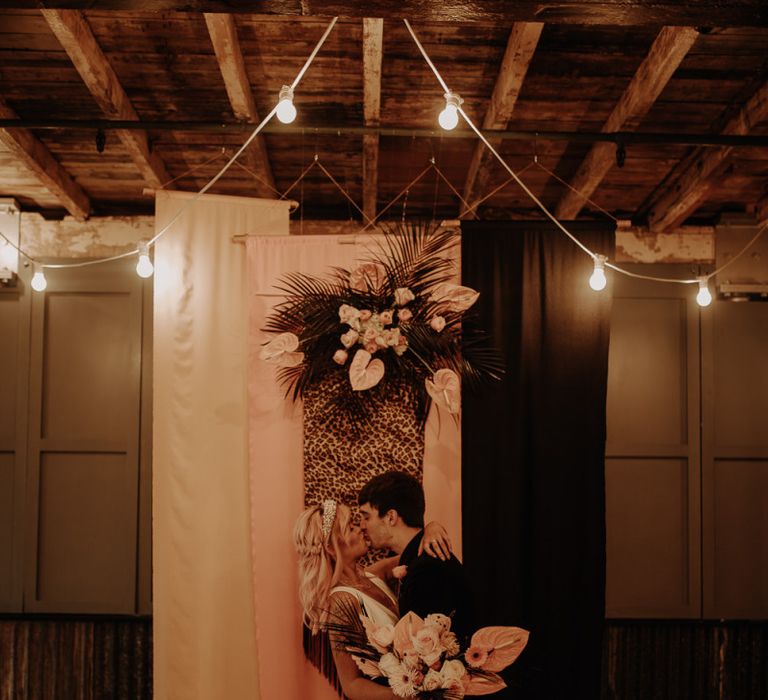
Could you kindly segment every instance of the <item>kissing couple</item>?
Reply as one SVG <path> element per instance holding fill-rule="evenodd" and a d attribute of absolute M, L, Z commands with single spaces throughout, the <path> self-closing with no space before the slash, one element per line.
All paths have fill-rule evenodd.
<path fill-rule="evenodd" d="M 341 621 L 352 626 L 360 622 L 350 617 L 363 615 L 376 626 L 393 625 L 410 611 L 423 618 L 436 612 L 451 617 L 451 627 L 460 641 L 471 632 L 470 595 L 461 563 L 451 552 L 450 541 L 444 528 L 435 522 L 424 527 L 425 499 L 421 483 L 404 472 L 390 471 L 372 478 L 358 493 L 359 525 L 348 506 L 332 500 L 307 508 L 300 516 L 294 529 L 294 539 L 299 558 L 299 596 L 306 626 L 314 633 L 324 629 L 332 621 Z M 350 700 L 391 700 L 398 697 L 391 688 L 366 677 L 343 644 L 332 644 L 336 672 L 344 694 Z M 391 551 L 395 554 L 363 569 L 359 561 L 368 553 L 369 543 L 373 547 Z"/>

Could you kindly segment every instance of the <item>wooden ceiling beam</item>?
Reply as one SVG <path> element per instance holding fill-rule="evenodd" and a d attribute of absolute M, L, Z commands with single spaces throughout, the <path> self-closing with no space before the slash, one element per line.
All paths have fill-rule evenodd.
<path fill-rule="evenodd" d="M 129 121 L 139 121 L 139 117 L 112 67 L 97 42 L 89 25 L 81 12 L 76 10 L 57 10 L 43 9 L 41 12 L 102 111 L 108 118 Z M 117 134 L 147 184 L 154 188 L 160 188 L 171 179 L 160 156 L 151 150 L 146 133 L 138 131 L 118 130 Z"/>
<path fill-rule="evenodd" d="M 648 223 L 651 230 L 663 232 L 681 225 L 683 221 L 691 215 L 716 184 L 716 179 L 727 168 L 733 147 L 729 146 L 722 146 L 715 148 L 698 147 L 675 168 L 665 179 L 665 185 L 652 196 L 648 208 Z M 764 83 L 727 123 L 722 133 L 728 135 L 748 135 L 753 127 L 768 119 L 768 83 Z"/>
<path fill-rule="evenodd" d="M 763 27 L 768 25 L 768 7 L 764 0 L 698 0 L 694 3 L 675 0 L 531 0 L 485 0 L 478 2 L 463 0 L 404 0 L 394 3 L 389 0 L 369 0 L 364 3 L 354 0 L 257 0 L 234 2 L 230 0 L 101 0 L 49 0 L 46 5 L 72 9 L 91 10 L 97 7 L 99 11 L 112 10 L 155 12 L 232 12 L 252 14 L 355 18 L 374 17 L 399 20 L 404 17 L 416 22 L 494 22 L 510 24 L 521 21 L 533 21 L 564 25 L 664 26 L 669 25 L 720 27 Z M 40 0 L 3 0 L 4 8 L 39 9 Z"/>
<path fill-rule="evenodd" d="M 45 145 L 30 130 L 0 128 L 0 142 L 19 160 L 25 165 L 50 192 L 56 196 L 71 215 L 81 221 L 89 216 L 91 208 L 89 197 L 60 164 Z M 17 114 L 0 98 L 0 117 L 4 119 L 17 118 Z"/>
<path fill-rule="evenodd" d="M 257 125 L 261 121 L 256 106 L 237 34 L 234 16 L 230 14 L 214 13 L 206 13 L 204 17 L 232 109 L 237 119 Z M 259 134 L 243 155 L 249 167 L 257 176 L 257 191 L 261 197 L 274 198 L 276 193 L 275 183 L 264 136 Z"/>
<path fill-rule="evenodd" d="M 697 30 L 687 27 L 664 27 L 658 34 L 646 56 L 602 128 L 602 132 L 634 131 L 651 108 L 695 42 L 698 35 Z M 556 208 L 556 216 L 560 219 L 575 219 L 589 198 L 615 163 L 615 147 L 607 142 L 593 145 L 569 184 L 574 189 L 567 189 Z"/>
<path fill-rule="evenodd" d="M 518 22 L 512 27 L 505 52 L 489 105 L 484 118 L 482 129 L 505 129 L 513 112 L 529 66 L 535 52 L 544 24 L 537 22 Z M 492 155 L 482 142 L 478 141 L 469 166 L 464 186 L 463 200 L 471 205 L 488 187 Z M 463 204 L 460 213 L 460 218 L 466 217 L 469 213 Z M 494 148 L 498 148 L 500 141 L 488 139 Z"/>
<path fill-rule="evenodd" d="M 363 102 L 365 126 L 379 127 L 380 123 L 381 73 L 383 49 L 383 19 L 363 18 Z M 377 211 L 379 139 L 378 134 L 363 135 L 363 211 L 366 217 L 371 220 L 375 218 Z"/>

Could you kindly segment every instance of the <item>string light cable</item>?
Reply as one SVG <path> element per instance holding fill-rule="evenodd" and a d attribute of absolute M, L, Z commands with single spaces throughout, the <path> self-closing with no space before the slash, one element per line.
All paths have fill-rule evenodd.
<path fill-rule="evenodd" d="M 506 162 L 459 104 L 456 109 L 472 130 L 515 181 L 546 216 L 569 238 L 580 248 L 594 260 L 597 268 L 598 255 L 592 251 L 579 241 L 532 192 Z M 635 273 L 629 271 L 605 260 L 600 261 L 605 267 L 630 277 L 663 282 L 689 284 L 700 284 L 701 278 L 706 282 L 740 257 L 762 234 L 768 226 L 768 221 L 762 223 L 752 240 L 736 255 L 721 267 L 706 275 L 692 279 L 683 279 L 663 278 Z M 428 55 L 407 19 L 403 19 L 405 25 L 414 42 L 442 88 L 445 94 L 456 94 L 449 87 Z"/>
<path fill-rule="evenodd" d="M 212 179 L 182 205 L 168 223 L 163 226 L 145 245 L 149 247 L 153 246 L 192 205 L 215 184 L 229 169 L 259 134 L 277 112 L 279 101 L 284 97 L 284 85 L 277 103 L 254 129 L 248 138 Z M 16 249 L 18 253 L 37 266 L 38 271 L 42 274 L 43 268 L 58 269 L 84 267 L 132 257 L 140 253 L 139 246 L 134 250 L 108 257 L 72 263 L 42 263 L 26 253 L 20 247 L 0 233 L 3 238 Z M 294 90 L 301 80 L 337 22 L 338 18 L 334 16 L 311 53 L 289 87 L 292 96 Z"/>

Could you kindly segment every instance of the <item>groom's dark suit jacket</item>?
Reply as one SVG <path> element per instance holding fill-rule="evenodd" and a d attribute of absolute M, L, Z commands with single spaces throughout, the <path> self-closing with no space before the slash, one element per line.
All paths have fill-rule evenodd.
<path fill-rule="evenodd" d="M 452 629 L 457 635 L 460 641 L 473 632 L 472 623 L 471 596 L 462 565 L 453 554 L 448 562 L 423 554 L 418 556 L 418 549 L 424 533 L 420 531 L 409 543 L 403 551 L 399 563 L 407 566 L 406 576 L 401 580 L 398 598 L 399 610 L 401 617 L 411 610 L 423 618 L 432 613 L 440 613 L 453 617 Z"/>

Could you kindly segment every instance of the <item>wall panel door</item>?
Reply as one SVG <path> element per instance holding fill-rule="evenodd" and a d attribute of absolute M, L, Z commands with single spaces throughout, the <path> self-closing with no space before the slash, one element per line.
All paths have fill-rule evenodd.
<path fill-rule="evenodd" d="M 606 609 L 608 617 L 655 618 L 700 616 L 700 530 L 699 349 L 698 310 L 687 286 L 646 282 L 616 275 L 609 359 L 606 462 L 607 573 Z"/>
<path fill-rule="evenodd" d="M 27 533 L 25 577 L 25 609 L 34 612 L 71 612 L 134 613 L 136 609 L 140 476 L 140 416 L 142 349 L 142 283 L 126 260 L 87 268 L 47 271 L 48 290 L 33 297 L 31 332 L 31 376 L 27 507 L 26 512 Z"/>
<path fill-rule="evenodd" d="M 704 616 L 715 618 L 768 618 L 768 303 L 719 302 L 712 305 L 711 312 L 702 316 L 704 413 L 703 418 L 703 568 Z"/>
<path fill-rule="evenodd" d="M 22 582 L 24 486 L 25 482 L 27 393 L 29 377 L 29 291 L 24 280 L 18 280 L 16 288 L 0 290 L 0 612 L 17 612 L 22 610 Z"/>

